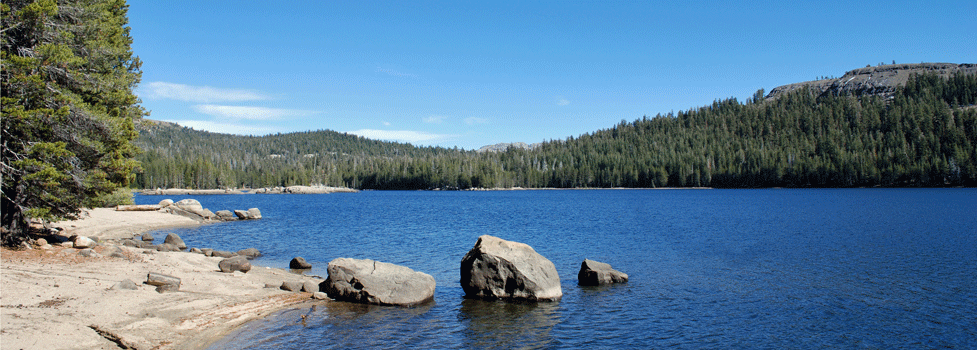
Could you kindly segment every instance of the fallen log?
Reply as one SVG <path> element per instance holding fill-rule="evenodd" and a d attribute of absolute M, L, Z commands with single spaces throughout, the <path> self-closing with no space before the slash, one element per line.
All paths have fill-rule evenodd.
<path fill-rule="evenodd" d="M 116 211 L 156 211 L 160 209 L 160 206 L 157 204 L 149 204 L 145 205 L 120 205 L 116 207 Z"/>

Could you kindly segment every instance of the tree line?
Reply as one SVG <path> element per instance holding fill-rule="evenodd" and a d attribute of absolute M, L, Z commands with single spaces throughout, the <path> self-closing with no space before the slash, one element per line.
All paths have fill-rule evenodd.
<path fill-rule="evenodd" d="M 753 188 L 762 187 L 859 187 L 976 186 L 977 176 L 977 74 L 957 74 L 948 78 L 925 74 L 915 75 L 892 95 L 822 95 L 804 88 L 768 101 L 761 90 L 743 103 L 731 97 L 696 109 L 621 122 L 610 128 L 560 140 L 550 140 L 531 150 L 513 147 L 501 152 L 482 152 L 377 141 L 327 130 L 263 136 L 236 136 L 203 132 L 165 124 L 148 124 L 141 129 L 137 144 L 146 151 L 138 157 L 143 166 L 133 185 L 142 188 L 238 188 L 318 184 L 366 189 L 455 189 L 524 187 L 528 188 L 691 187 Z"/>

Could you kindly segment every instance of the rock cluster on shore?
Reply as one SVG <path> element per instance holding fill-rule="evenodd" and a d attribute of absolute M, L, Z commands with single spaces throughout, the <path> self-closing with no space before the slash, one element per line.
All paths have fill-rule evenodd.
<path fill-rule="evenodd" d="M 203 207 L 199 201 L 192 199 L 186 199 L 176 202 L 169 199 L 164 199 L 156 205 L 121 205 L 116 207 L 116 211 L 158 211 L 183 216 L 201 222 L 227 221 L 262 219 L 262 215 L 258 208 L 251 208 L 247 210 L 222 210 L 215 213 Z"/>
<path fill-rule="evenodd" d="M 301 186 L 297 185 L 284 187 L 283 186 L 252 189 L 184 189 L 177 188 L 167 189 L 149 189 L 141 191 L 140 194 L 145 195 L 211 195 L 234 194 L 319 194 L 342 193 L 352 193 L 359 192 L 358 190 L 344 187 L 316 186 Z"/>

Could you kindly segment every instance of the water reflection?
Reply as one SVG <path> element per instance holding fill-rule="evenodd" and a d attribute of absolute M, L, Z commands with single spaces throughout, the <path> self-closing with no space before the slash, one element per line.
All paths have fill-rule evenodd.
<path fill-rule="evenodd" d="M 553 337 L 551 333 L 553 329 L 559 322 L 559 302 L 523 303 L 519 302 L 487 301 L 471 299 L 464 299 L 459 312 L 459 322 L 464 325 L 464 348 L 480 348 L 531 349 L 555 346 Z"/>

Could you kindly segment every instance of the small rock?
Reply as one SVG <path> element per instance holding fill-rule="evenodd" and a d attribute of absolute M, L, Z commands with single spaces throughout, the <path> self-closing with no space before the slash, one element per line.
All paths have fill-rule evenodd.
<path fill-rule="evenodd" d="M 236 256 L 237 254 L 233 252 L 213 250 L 210 256 L 217 257 L 226 258 L 230 258 Z"/>
<path fill-rule="evenodd" d="M 257 208 L 252 208 L 248 209 L 248 215 L 250 219 L 261 219 L 262 217 L 260 210 Z"/>
<path fill-rule="evenodd" d="M 243 256 L 234 256 L 236 257 L 227 258 L 220 261 L 218 265 L 221 272 L 228 273 L 239 271 L 246 273 L 251 270 L 251 265 L 249 261 Z"/>
<path fill-rule="evenodd" d="M 246 248 L 248 249 L 244 249 L 237 251 L 237 254 L 243 256 L 247 257 L 249 259 L 253 259 L 261 255 L 259 251 L 255 248 Z"/>
<path fill-rule="evenodd" d="M 138 290 L 138 286 L 134 281 L 127 279 L 124 280 L 114 285 L 111 289 L 116 290 L 122 290 L 120 289 L 129 290 Z"/>
<path fill-rule="evenodd" d="M 123 247 L 124 246 L 136 248 L 141 248 L 141 243 L 131 239 L 125 239 L 127 240 L 122 240 Z"/>
<path fill-rule="evenodd" d="M 180 286 L 181 282 L 180 278 L 163 274 L 150 272 L 147 276 L 146 284 L 157 286 L 156 291 L 160 293 L 171 291 L 178 291 Z"/>
<path fill-rule="evenodd" d="M 214 250 L 209 248 L 200 248 L 201 252 L 206 256 L 212 256 L 212 254 Z"/>
<path fill-rule="evenodd" d="M 124 258 L 125 256 L 120 248 L 115 246 L 111 246 L 113 247 L 108 248 L 104 253 L 109 256 L 119 258 Z"/>
<path fill-rule="evenodd" d="M 313 266 L 309 263 L 304 259 L 305 258 L 299 257 L 295 257 L 290 261 L 289 266 L 292 269 L 309 269 Z"/>
<path fill-rule="evenodd" d="M 275 284 L 269 283 L 265 283 L 264 289 L 265 288 L 279 288 L 279 286 Z"/>
<path fill-rule="evenodd" d="M 305 292 L 311 293 L 316 292 L 320 291 L 319 290 L 318 284 L 312 281 L 305 281 L 304 283 L 303 281 L 302 291 Z"/>
<path fill-rule="evenodd" d="M 155 250 L 162 252 L 172 252 L 183 251 L 179 247 L 173 244 L 167 243 L 162 243 L 164 244 L 159 244 L 155 246 Z"/>
<path fill-rule="evenodd" d="M 303 282 L 299 281 L 284 281 L 280 287 L 280 289 L 288 291 L 297 292 L 301 291 L 304 285 Z"/>
<path fill-rule="evenodd" d="M 163 199 L 165 200 L 161 200 L 158 204 L 160 208 L 164 208 L 174 204 L 174 201 L 171 199 Z"/>
<path fill-rule="evenodd" d="M 168 233 L 164 240 L 164 243 L 168 244 L 172 244 L 176 246 L 181 250 L 186 249 L 187 247 L 183 240 L 176 234 L 174 233 Z"/>
<path fill-rule="evenodd" d="M 150 233 L 145 233 L 141 236 L 141 240 L 147 242 L 152 242 L 154 239 L 153 235 Z"/>
<path fill-rule="evenodd" d="M 220 220 L 225 221 L 233 221 L 238 219 L 236 215 L 230 211 L 228 210 L 221 210 L 216 213 L 216 215 Z"/>
<path fill-rule="evenodd" d="M 249 220 L 250 218 L 248 211 L 242 210 L 234 210 L 234 214 L 241 220 Z"/>
<path fill-rule="evenodd" d="M 37 247 L 41 247 L 48 244 L 47 240 L 43 238 L 37 238 L 39 239 L 35 240 L 35 244 Z"/>
<path fill-rule="evenodd" d="M 65 241 L 67 242 L 62 242 L 61 245 L 64 248 L 72 248 L 74 247 L 74 243 L 70 241 Z"/>
<path fill-rule="evenodd" d="M 89 248 L 85 248 L 87 249 L 83 249 L 78 252 L 78 255 L 84 257 L 101 257 L 101 255 L 97 253 L 93 250 Z"/>
<path fill-rule="evenodd" d="M 312 298 L 318 300 L 323 300 L 327 299 L 327 294 L 323 292 L 316 292 L 312 293 Z"/>
<path fill-rule="evenodd" d="M 77 236 L 74 241 L 73 243 L 74 243 L 73 247 L 75 248 L 82 249 L 94 247 L 97 243 L 93 240 L 87 237 L 81 236 Z"/>
<path fill-rule="evenodd" d="M 628 281 L 628 275 L 614 269 L 608 264 L 587 259 L 582 262 L 578 275 L 578 284 L 584 286 L 595 286 L 616 283 L 623 283 Z"/>
<path fill-rule="evenodd" d="M 199 248 L 193 248 L 188 251 L 192 253 L 203 254 L 203 251 Z"/>

